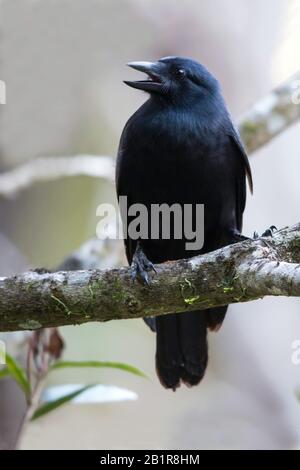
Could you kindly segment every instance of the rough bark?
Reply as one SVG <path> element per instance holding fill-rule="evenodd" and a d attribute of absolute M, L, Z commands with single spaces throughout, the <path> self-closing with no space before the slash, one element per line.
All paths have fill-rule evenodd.
<path fill-rule="evenodd" d="M 274 234 L 273 238 L 250 240 L 223 248 L 208 254 L 174 262 L 169 262 L 156 266 L 157 274 L 153 274 L 150 288 L 138 282 L 132 282 L 129 268 L 102 270 L 63 271 L 54 273 L 40 273 L 33 271 L 12 277 L 0 278 L 0 331 L 8 331 L 79 324 L 87 322 L 134 318 L 178 312 L 196 310 L 233 303 L 251 301 L 268 295 L 277 296 L 300 296 L 300 223 L 293 227 L 280 230 Z"/>
<path fill-rule="evenodd" d="M 252 106 L 246 114 L 240 119 L 239 128 L 242 139 L 249 154 L 259 149 L 300 119 L 300 72 L 299 72 L 276 88 Z"/>

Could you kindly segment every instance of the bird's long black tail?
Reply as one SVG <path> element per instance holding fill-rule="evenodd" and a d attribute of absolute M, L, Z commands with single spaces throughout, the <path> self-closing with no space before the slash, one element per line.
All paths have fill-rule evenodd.
<path fill-rule="evenodd" d="M 221 308 L 202 311 L 189 312 L 167 315 L 156 317 L 157 346 L 156 353 L 156 367 L 158 376 L 163 386 L 175 390 L 180 385 L 181 381 L 189 386 L 197 385 L 204 376 L 208 360 L 207 328 L 215 329 L 223 322 L 227 307 L 221 307 Z"/>

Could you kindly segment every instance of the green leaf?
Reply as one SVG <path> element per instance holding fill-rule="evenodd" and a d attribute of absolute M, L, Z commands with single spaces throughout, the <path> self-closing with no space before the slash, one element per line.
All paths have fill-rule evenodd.
<path fill-rule="evenodd" d="M 47 403 L 43 404 L 36 410 L 31 419 L 32 420 L 34 420 L 46 414 L 70 401 L 87 390 L 95 386 L 94 384 L 90 384 L 90 385 L 83 386 L 83 387 L 75 391 L 57 399 Z"/>
<path fill-rule="evenodd" d="M 1 369 L 0 372 L 0 379 L 4 378 L 10 375 L 8 368 L 3 368 L 5 369 Z"/>
<path fill-rule="evenodd" d="M 192 297 L 188 298 L 184 298 L 184 302 L 188 305 L 194 305 L 200 298 L 200 296 L 199 295 Z"/>
<path fill-rule="evenodd" d="M 26 377 L 26 374 L 24 370 L 18 362 L 11 356 L 7 353 L 6 354 L 6 363 L 8 374 L 13 377 L 23 391 L 27 398 L 28 397 L 30 396 L 31 388 L 29 383 Z"/>
<path fill-rule="evenodd" d="M 51 366 L 52 370 L 56 369 L 65 368 L 112 368 L 122 370 L 133 374 L 142 377 L 147 377 L 143 372 L 136 368 L 130 365 L 123 363 L 116 362 L 98 361 L 58 361 Z"/>

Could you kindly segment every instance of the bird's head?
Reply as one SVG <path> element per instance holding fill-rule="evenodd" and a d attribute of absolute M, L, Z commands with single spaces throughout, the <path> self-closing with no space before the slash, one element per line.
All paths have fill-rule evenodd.
<path fill-rule="evenodd" d="M 153 96 L 165 97 L 166 99 L 175 97 L 182 98 L 189 96 L 213 95 L 218 92 L 219 88 L 218 82 L 212 74 L 202 65 L 191 59 L 179 57 L 166 57 L 154 62 L 131 62 L 127 65 L 134 69 L 146 73 L 149 79 L 137 81 L 124 81 L 124 83 L 131 87 L 148 92 Z"/>

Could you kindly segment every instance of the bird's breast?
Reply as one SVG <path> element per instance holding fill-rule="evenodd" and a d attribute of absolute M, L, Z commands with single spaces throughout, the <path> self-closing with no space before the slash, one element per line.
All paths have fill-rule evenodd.
<path fill-rule="evenodd" d="M 143 114 L 143 119 L 139 114 L 130 123 L 125 137 L 125 145 L 122 151 L 122 164 L 127 175 L 128 192 L 134 193 L 135 202 L 174 203 L 203 203 L 209 207 L 217 204 L 229 197 L 228 192 L 234 193 L 230 188 L 233 184 L 234 174 L 234 164 L 230 150 L 228 137 L 224 133 L 218 119 L 211 120 L 203 119 L 201 113 L 192 113 L 187 110 L 179 112 L 172 110 L 161 112 L 151 112 Z"/>

